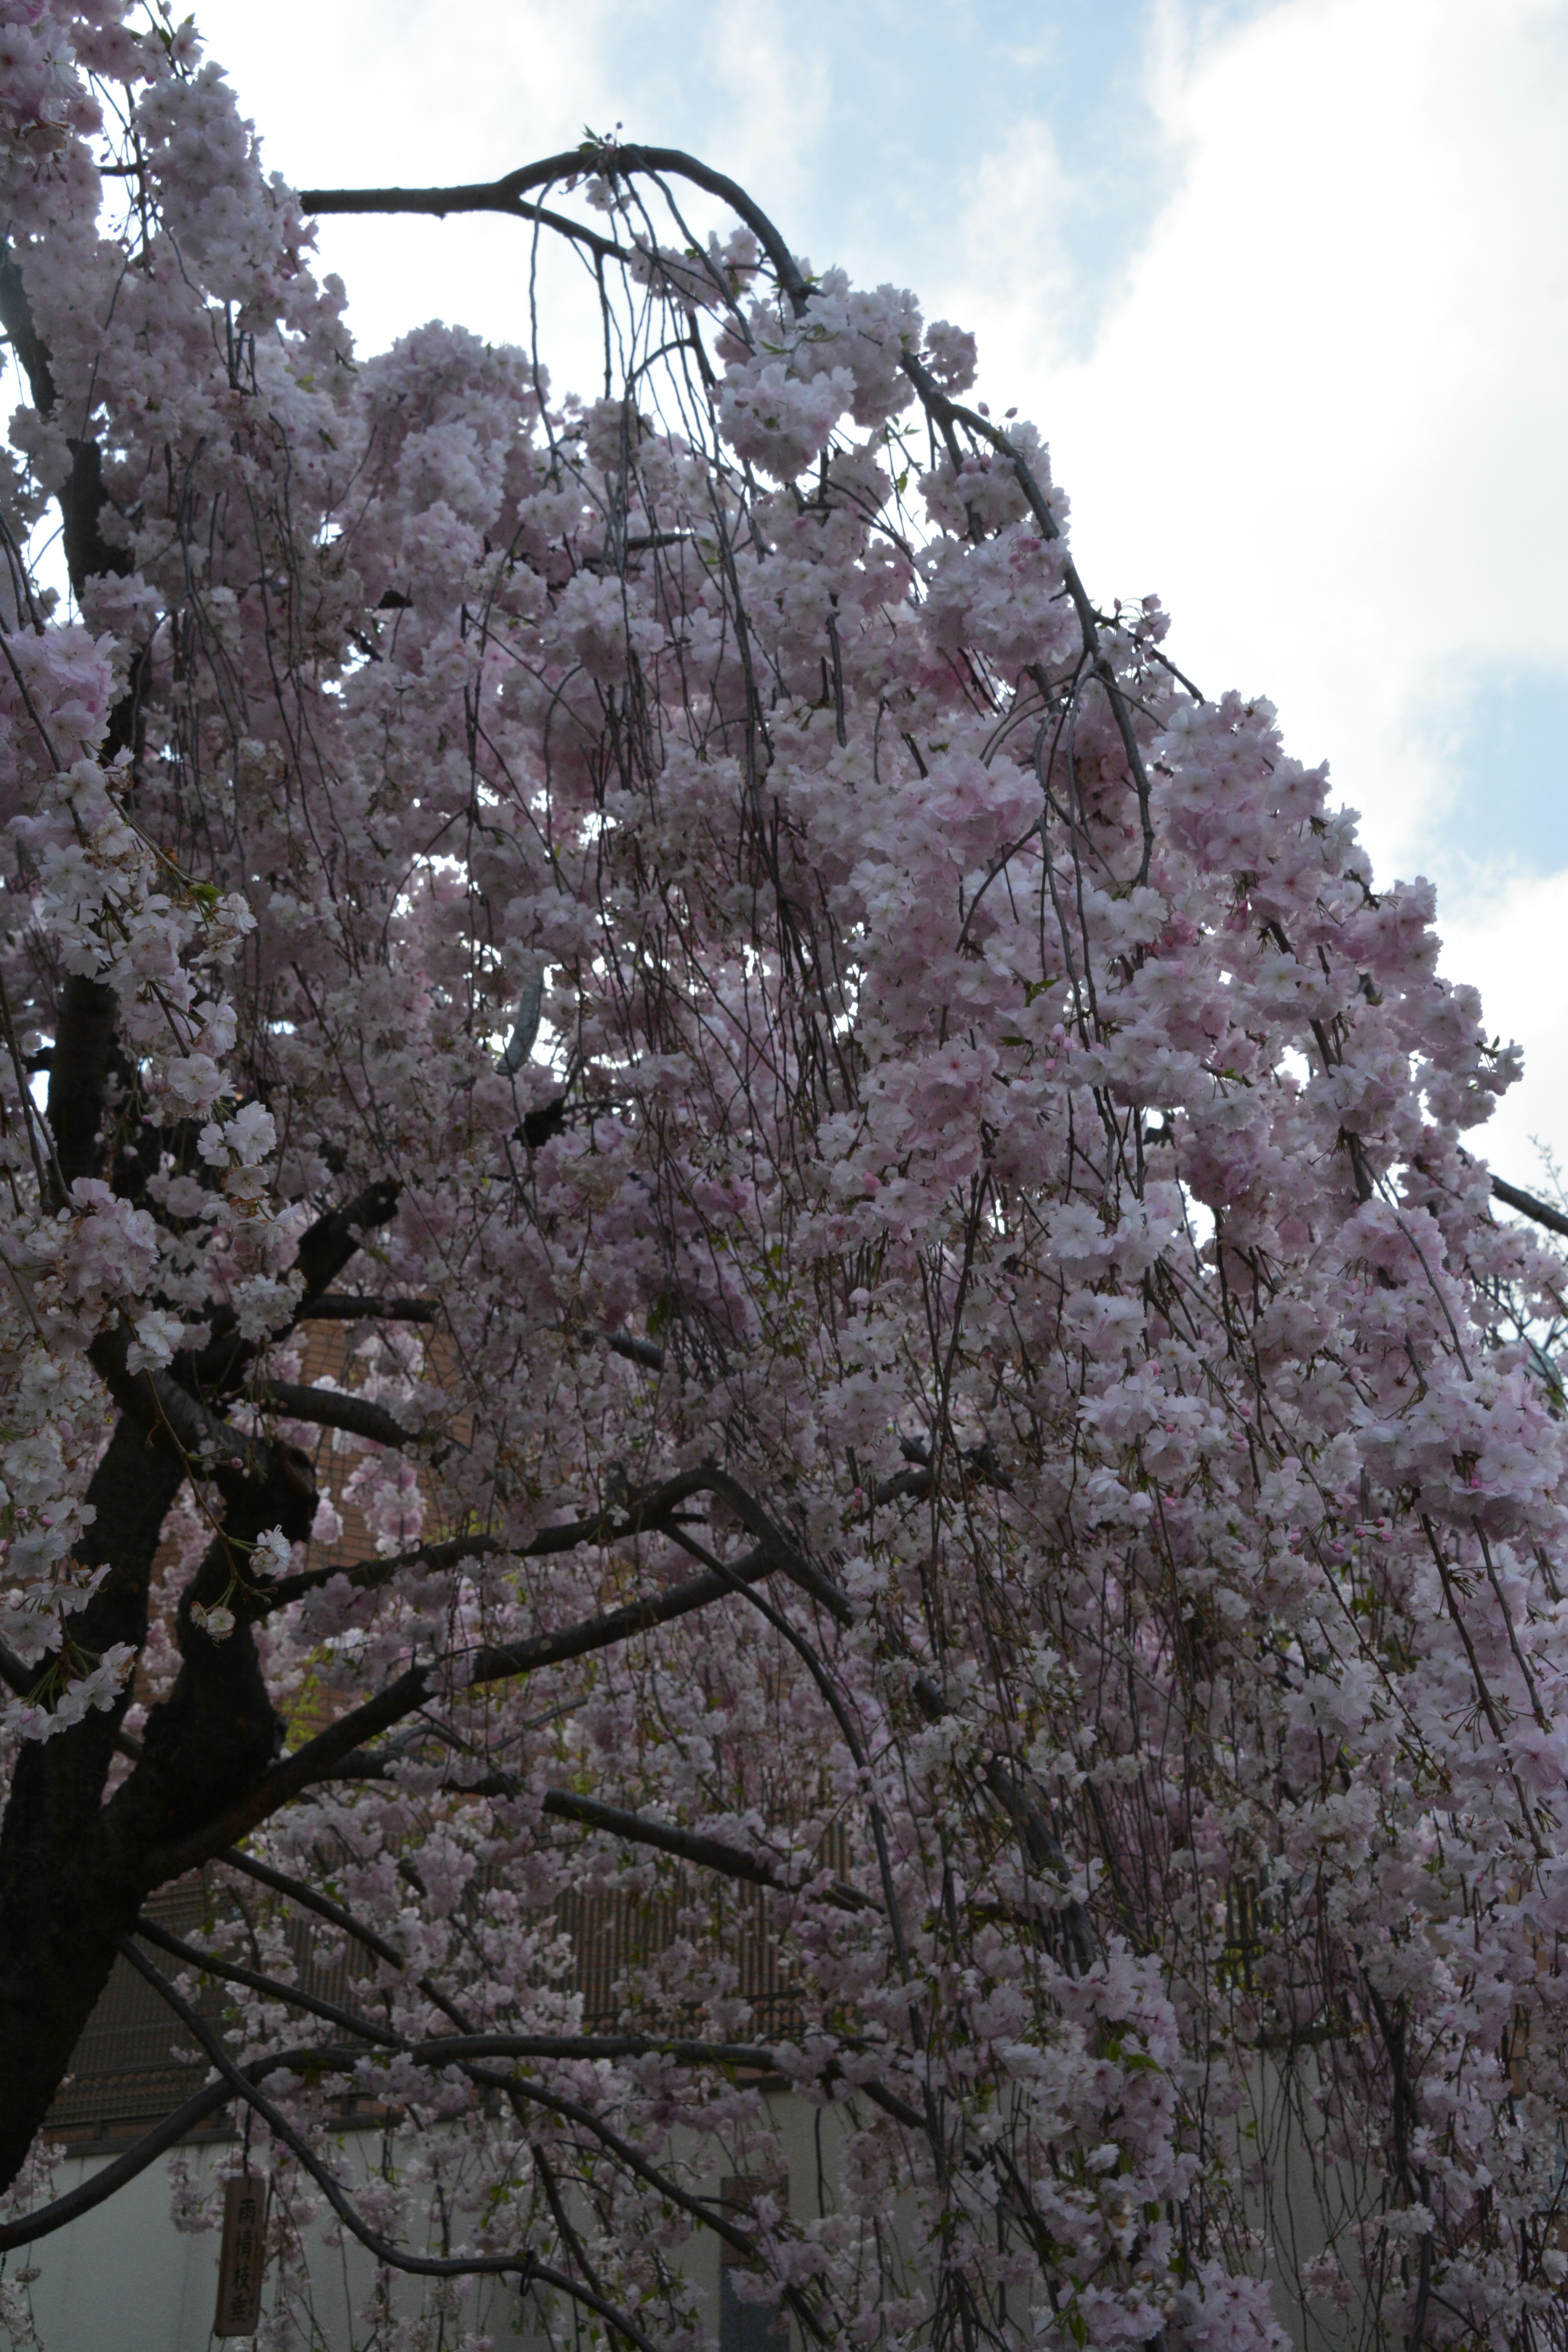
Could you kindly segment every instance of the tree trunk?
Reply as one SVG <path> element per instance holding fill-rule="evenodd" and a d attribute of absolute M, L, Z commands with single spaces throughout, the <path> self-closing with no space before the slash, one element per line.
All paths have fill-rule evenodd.
<path fill-rule="evenodd" d="M 181 1600 L 175 1627 L 184 1662 L 169 1696 L 150 1711 L 141 1761 L 106 1805 L 102 1793 L 128 1696 L 46 1741 L 23 1747 L 0 1834 L 0 2189 L 16 2175 L 111 1969 L 118 1937 L 131 1927 L 147 1894 L 169 1874 L 160 1856 L 227 1811 L 270 1767 L 281 1733 L 257 1655 L 244 1580 L 256 1538 L 276 1526 L 293 1542 L 308 1536 L 318 1500 L 308 1461 L 293 1448 L 273 1447 L 267 1475 L 232 1475 L 223 1528 Z M 110 1574 L 74 1625 L 79 1646 L 97 1653 L 115 1642 L 145 1643 L 151 1571 L 163 1521 L 185 1472 L 175 1448 L 122 1418 L 89 1491 L 99 1514 L 77 1557 L 87 1566 L 112 1557 Z M 237 1622 L 224 1640 L 216 1642 L 191 1616 L 193 1600 L 210 1607 L 226 1599 Z"/>
<path fill-rule="evenodd" d="M 43 2118 L 112 1966 L 116 1938 L 133 1919 L 144 1890 L 115 1860 L 105 1830 L 101 1795 L 128 1694 L 109 1712 L 92 1712 L 67 1731 L 21 1748 L 0 1832 L 0 2187 L 13 2179 Z M 174 1450 L 122 1417 L 88 1490 L 98 1517 L 76 1550 L 79 1562 L 89 1569 L 111 1561 L 109 1577 L 71 1625 L 79 1647 L 98 1653 L 122 1640 L 141 1650 L 146 1636 L 151 1569 L 165 1517 L 182 1482 L 184 1465 Z"/>

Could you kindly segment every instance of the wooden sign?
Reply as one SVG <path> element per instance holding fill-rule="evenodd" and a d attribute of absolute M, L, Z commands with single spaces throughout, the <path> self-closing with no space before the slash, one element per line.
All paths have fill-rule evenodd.
<path fill-rule="evenodd" d="M 232 2178 L 226 2182 L 214 2335 L 220 2337 L 253 2336 L 258 2328 L 265 2254 L 265 2183 L 247 2173 Z"/>

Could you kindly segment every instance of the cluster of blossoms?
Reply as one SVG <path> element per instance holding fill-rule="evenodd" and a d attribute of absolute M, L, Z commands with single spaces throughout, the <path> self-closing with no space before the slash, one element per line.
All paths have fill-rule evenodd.
<path fill-rule="evenodd" d="M 379 2265 L 370 2340 L 400 2344 L 419 2264 L 443 2326 L 480 2273 L 511 2270 L 631 2343 L 696 2348 L 714 2328 L 682 2245 L 705 2228 L 814 2343 L 1265 2352 L 1292 2300 L 1381 2344 L 1563 2342 L 1560 2118 L 1568 2097 L 1567 1466 L 1555 1369 L 1530 1331 L 1557 1310 L 1557 1263 L 1493 1215 L 1469 1137 L 1517 1070 L 1437 966 L 1429 888 L 1379 887 L 1324 775 L 1288 756 L 1267 703 L 1201 699 L 1167 660 L 1158 601 L 1098 613 L 1077 575 L 1039 435 L 964 407 L 974 343 L 903 293 L 805 272 L 754 208 L 704 246 L 649 228 L 642 197 L 687 162 L 608 146 L 520 179 L 576 183 L 589 217 L 538 213 L 595 253 L 624 389 L 557 401 L 535 357 L 436 323 L 358 360 L 305 226 L 191 35 L 111 0 L 0 0 L 1 310 L 28 383 L 0 498 L 5 931 L 0 939 L 0 1665 L 5 1669 L 0 2011 L 0 2245 L 49 2225 L 30 2140 L 142 1896 L 205 1866 L 212 1970 L 236 1990 L 207 2106 L 246 2099 L 274 2191 L 268 2343 L 307 2341 L 309 2223 L 329 2207 Z M 641 1920 L 608 2023 L 585 2015 L 557 1906 L 591 1893 Z M 737 2219 L 718 2183 L 778 2179 L 777 2080 L 826 2119 L 822 2174 Z M 29 1811 L 51 1772 L 82 1811 L 59 1885 L 108 1925 L 64 1954 Z M 353 2016 L 299 2006 L 299 1921 L 357 1944 Z M 355 2189 L 333 2153 L 345 2088 L 379 2101 L 399 2160 Z M 24 556 L 50 499 L 62 510 L 73 617 L 57 618 Z M 739 1955 L 761 1933 L 780 1994 L 764 2009 Z M 309 1338 L 350 1326 L 328 1378 Z"/>

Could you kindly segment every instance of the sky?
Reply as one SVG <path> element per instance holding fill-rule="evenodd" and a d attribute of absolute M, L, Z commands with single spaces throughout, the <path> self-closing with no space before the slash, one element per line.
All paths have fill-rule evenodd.
<path fill-rule="evenodd" d="M 1476 1142 L 1514 1182 L 1543 1181 L 1536 1139 L 1568 1160 L 1568 0 L 195 0 L 197 24 L 262 131 L 266 161 L 299 186 L 427 185 L 487 179 L 600 131 L 689 150 L 744 182 L 803 257 L 916 289 L 924 309 L 980 334 L 983 394 L 1037 423 L 1071 502 L 1075 554 L 1098 601 L 1158 592 L 1174 617 L 1170 651 L 1204 690 L 1268 694 L 1299 757 L 1328 761 L 1335 796 L 1359 810 L 1378 878 L 1426 874 L 1438 885 L 1444 970 L 1481 987 L 1489 1028 L 1525 1048 L 1525 1080 Z M 514 223 L 323 219 L 320 257 L 348 283 L 351 325 L 367 350 L 437 315 L 502 341 L 526 335 L 527 236 Z"/>

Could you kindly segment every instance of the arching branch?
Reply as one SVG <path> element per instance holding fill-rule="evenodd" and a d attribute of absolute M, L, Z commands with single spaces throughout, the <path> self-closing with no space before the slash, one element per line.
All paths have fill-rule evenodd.
<path fill-rule="evenodd" d="M 35 2211 L 0 2222 L 0 2253 L 34 2242 L 59 2230 L 107 2200 L 142 2173 L 165 2151 L 189 2137 L 218 2111 L 231 2105 L 235 2095 L 227 2080 L 208 2084 L 161 2120 L 153 2129 L 63 2197 Z M 258 2082 L 270 2073 L 296 2070 L 313 2054 L 306 2049 L 291 2049 L 272 2053 L 244 2069 L 250 2080 Z"/>
<path fill-rule="evenodd" d="M 405 2038 L 298 1986 L 285 1984 L 226 1957 L 206 1953 L 173 1934 L 143 1912 L 135 1920 L 135 1935 L 202 1973 L 243 1986 L 268 2000 L 298 2009 L 347 2033 L 363 2036 L 367 2042 L 400 2051 L 409 2047 Z"/>
<path fill-rule="evenodd" d="M 161 1881 L 198 1866 L 242 1837 L 321 1778 L 327 1769 L 437 1696 L 451 1675 L 453 1661 L 412 1667 L 374 1698 L 350 1711 L 268 1773 L 201 1833 L 149 1858 Z M 608 1647 L 709 1605 L 773 1572 L 782 1564 L 760 1549 L 729 1569 L 700 1577 L 551 1634 L 474 1653 L 464 1664 L 464 1686 L 504 1679 Z"/>
<path fill-rule="evenodd" d="M 1491 1177 L 1492 1196 L 1560 1236 L 1568 1238 L 1568 1216 L 1534 1195 L 1508 1182 L 1494 1173 Z"/>
<path fill-rule="evenodd" d="M 643 257 L 564 215 L 526 201 L 505 181 L 432 190 L 309 191 L 300 195 L 302 209 L 316 215 L 386 212 L 418 213 L 444 217 L 449 213 L 495 212 L 534 223 L 569 239 L 601 260 L 629 264 Z"/>
<path fill-rule="evenodd" d="M 321 2189 L 342 2223 L 382 2263 L 410 2274 L 436 2278 L 516 2273 L 521 2278 L 538 2280 L 588 2307 L 643 2352 L 658 2350 L 632 2320 L 593 2291 L 536 2263 L 529 2252 L 510 2255 L 424 2256 L 408 2252 L 365 2223 L 329 2168 L 322 2164 L 277 2106 L 233 2060 L 196 2012 L 129 1936 L 121 1937 L 121 1952 L 153 1987 L 224 2077 L 231 2092 L 253 2108 Z M 312 2053 L 306 2063 L 323 2062 Z"/>
<path fill-rule="evenodd" d="M 584 146 L 524 166 L 495 182 L 433 189 L 310 190 L 299 195 L 302 210 L 319 215 L 419 213 L 443 217 L 453 213 L 498 212 L 543 219 L 544 224 L 585 243 L 588 234 L 558 215 L 544 215 L 521 201 L 528 190 L 559 184 L 569 187 L 593 173 L 612 181 L 642 173 L 680 178 L 720 198 L 752 230 L 773 268 L 778 281 L 798 312 L 809 298 L 809 285 L 776 226 L 738 183 L 680 150 L 591 142 Z M 599 241 L 609 258 L 643 263 L 647 257 Z"/>

